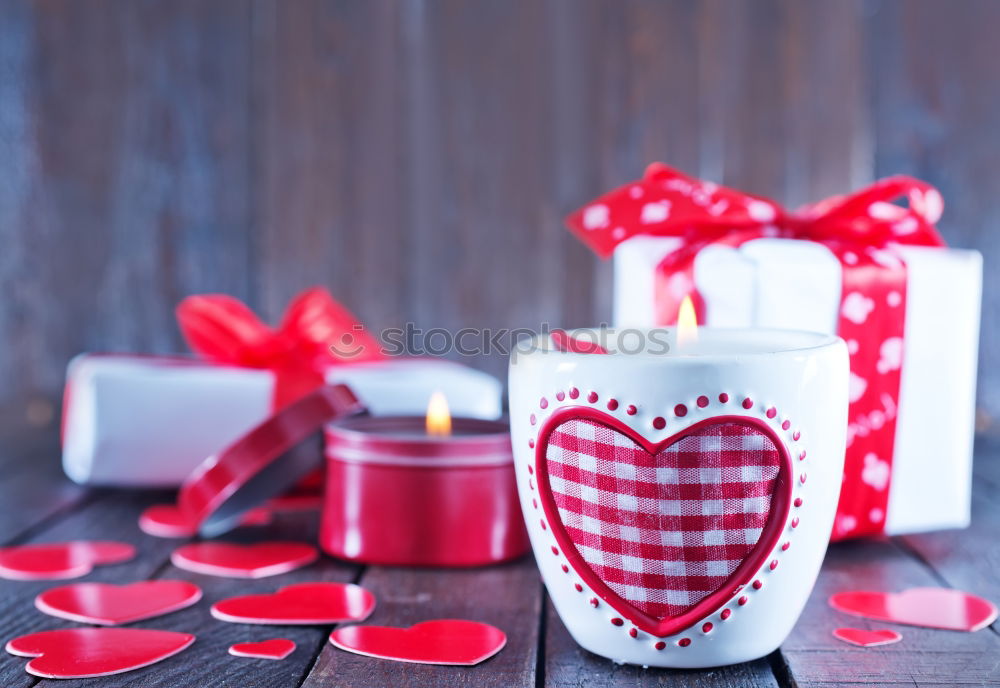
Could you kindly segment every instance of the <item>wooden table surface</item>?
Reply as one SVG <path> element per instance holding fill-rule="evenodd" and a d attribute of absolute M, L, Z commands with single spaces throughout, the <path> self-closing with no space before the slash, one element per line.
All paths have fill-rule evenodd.
<path fill-rule="evenodd" d="M 830 593 L 851 588 L 895 590 L 918 585 L 955 586 L 1000 601 L 1000 441 L 978 441 L 973 525 L 969 530 L 837 544 L 830 549 L 815 590 L 795 630 L 778 653 L 752 663 L 703 671 L 669 671 L 618 665 L 577 648 L 548 602 L 533 560 L 473 571 L 400 569 L 346 564 L 328 558 L 291 574 L 255 581 L 238 581 L 189 573 L 171 566 L 168 556 L 180 541 L 149 537 L 137 530 L 137 515 L 149 504 L 166 501 L 170 494 L 83 489 L 72 485 L 60 474 L 57 444 L 51 433 L 0 432 L 0 545 L 39 543 L 81 538 L 115 539 L 135 544 L 140 554 L 131 562 L 97 569 L 82 580 L 119 583 L 160 578 L 192 580 L 204 589 L 204 598 L 196 606 L 137 625 L 193 633 L 198 640 L 186 651 L 151 667 L 106 678 L 60 681 L 59 686 L 221 687 L 258 688 L 283 686 L 505 686 L 829 686 L 850 684 L 939 686 L 1000 684 L 1000 628 L 997 624 L 974 635 L 899 626 L 904 641 L 884 648 L 858 649 L 831 638 L 837 626 L 882 627 L 832 611 L 825 602 Z M 283 584 L 314 580 L 361 582 L 379 601 L 370 623 L 403 626 L 428 618 L 457 617 L 489 622 L 505 630 L 510 642 L 500 654 L 475 668 L 423 666 L 365 658 L 341 651 L 326 643 L 331 628 L 250 626 L 215 621 L 207 612 L 212 603 L 229 595 L 271 591 Z M 40 630 L 80 626 L 36 612 L 31 601 L 36 594 L 56 584 L 0 580 L 0 641 Z M 267 527 L 243 528 L 230 539 L 248 541 L 275 537 L 315 542 L 316 514 L 285 515 Z M 284 662 L 238 658 L 226 654 L 232 643 L 278 636 L 291 637 L 299 647 Z M 37 679 L 24 672 L 25 659 L 0 653 L 0 687 L 57 686 L 55 681 Z"/>

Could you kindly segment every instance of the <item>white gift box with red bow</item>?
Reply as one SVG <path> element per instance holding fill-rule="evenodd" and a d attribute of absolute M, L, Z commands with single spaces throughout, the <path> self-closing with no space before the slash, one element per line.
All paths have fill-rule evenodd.
<path fill-rule="evenodd" d="M 310 288 L 294 297 L 277 327 L 266 325 L 240 300 L 220 294 L 193 295 L 184 299 L 177 308 L 178 323 L 189 344 L 203 359 L 128 355 L 89 354 L 77 357 L 68 366 L 63 415 L 63 464 L 66 474 L 76 482 L 99 485 L 164 487 L 179 486 L 198 465 L 285 407 L 325 384 L 345 384 L 372 415 L 424 415 L 431 393 L 442 391 L 455 415 L 491 419 L 501 415 L 501 384 L 492 376 L 443 359 L 389 357 L 355 317 L 322 288 Z"/>
<path fill-rule="evenodd" d="M 76 357 L 68 366 L 63 425 L 63 466 L 68 477 L 81 484 L 118 486 L 177 487 L 205 458 L 219 451 L 271 415 L 276 377 L 270 370 L 217 365 L 191 359 L 146 356 L 87 354 Z M 444 392 L 453 415 L 492 419 L 501 416 L 502 385 L 495 377 L 444 359 L 398 358 L 330 368 L 326 377 L 328 384 L 346 383 L 371 413 L 379 415 L 423 415 L 433 391 Z"/>
<path fill-rule="evenodd" d="M 968 526 L 970 511 L 974 414 L 982 260 L 978 251 L 908 247 L 900 250 L 907 264 L 903 348 L 886 347 L 881 360 L 884 367 L 902 367 L 898 403 L 891 403 L 882 413 L 897 413 L 893 455 L 887 460 L 874 454 L 865 455 L 860 479 L 874 489 L 889 491 L 886 510 L 867 514 L 872 523 L 883 523 L 888 535 Z M 710 246 L 700 252 L 695 261 L 695 283 L 705 299 L 708 327 L 773 327 L 835 333 L 840 308 L 855 308 L 862 323 L 873 314 L 863 300 L 841 304 L 841 264 L 824 246 L 806 241 L 767 238 L 751 241 L 738 248 Z M 653 283 L 658 263 L 676 247 L 676 238 L 638 237 L 620 244 L 614 252 L 614 321 L 617 326 L 645 326 L 655 323 Z M 834 529 L 847 535 L 856 528 L 858 515 L 842 514 Z M 854 401 L 866 392 L 867 379 L 852 372 L 851 394 Z M 854 416 L 848 437 L 860 430 L 872 421 Z"/>
<path fill-rule="evenodd" d="M 886 179 L 850 196 L 828 199 L 792 215 L 771 201 L 686 176 L 662 165 L 653 165 L 643 179 L 606 194 L 570 216 L 568 226 L 597 253 L 614 259 L 614 321 L 618 327 L 674 324 L 680 299 L 694 296 L 701 324 L 716 327 L 772 327 L 840 334 L 851 351 L 851 393 L 844 482 L 833 539 L 878 533 L 897 534 L 968 526 L 970 513 L 976 377 L 983 258 L 976 251 L 947 248 L 934 227 L 943 206 L 936 189 L 906 176 Z M 889 202 L 906 197 L 909 208 Z"/>

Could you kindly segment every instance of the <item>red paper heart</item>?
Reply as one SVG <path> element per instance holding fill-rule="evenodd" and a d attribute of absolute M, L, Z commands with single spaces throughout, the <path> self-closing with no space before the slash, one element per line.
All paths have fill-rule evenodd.
<path fill-rule="evenodd" d="M 171 556 L 172 563 L 179 568 L 208 575 L 238 578 L 261 578 L 288 572 L 309 564 L 317 558 L 318 554 L 315 548 L 304 543 L 275 541 L 249 545 L 215 542 L 202 542 L 185 545 L 174 551 Z"/>
<path fill-rule="evenodd" d="M 485 623 L 462 620 L 434 620 L 416 624 L 408 628 L 356 625 L 337 629 L 330 635 L 330 641 L 334 646 L 350 652 L 367 656 L 398 661 L 427 664 L 454 665 L 476 665 L 497 653 L 506 645 L 506 636 L 500 629 Z"/>
<path fill-rule="evenodd" d="M 559 546 L 552 553 L 566 558 L 575 571 L 602 599 L 639 628 L 660 638 L 681 631 L 717 610 L 756 574 L 776 545 L 788 515 L 792 481 L 789 454 L 775 433 L 765 423 L 748 417 L 726 416 L 703 420 L 660 442 L 650 442 L 619 420 L 594 409 L 573 407 L 555 411 L 540 431 L 536 452 L 536 477 L 545 515 Z"/>
<path fill-rule="evenodd" d="M 125 543 L 109 541 L 72 541 L 70 542 L 20 546 L 0 548 L 0 577 L 16 580 L 46 580 L 76 578 L 90 573 L 94 566 L 119 563 L 135 557 L 135 547 Z"/>
<path fill-rule="evenodd" d="M 272 594 L 259 594 L 230 598 L 219 601 L 211 607 L 211 615 L 222 621 L 253 624 L 324 625 L 349 621 L 362 621 L 370 615 L 375 605 L 375 597 L 367 590 L 355 584 L 325 583 L 301 583 L 284 587 Z"/>
<path fill-rule="evenodd" d="M 980 597 L 958 590 L 944 588 L 923 587 L 909 589 L 899 593 L 889 593 L 869 591 L 853 591 L 838 593 L 831 596 L 829 602 L 834 609 L 858 616 L 889 622 L 949 630 L 976 631 L 992 624 L 997 618 L 998 608 L 992 603 Z"/>
<path fill-rule="evenodd" d="M 274 638 L 264 641 L 239 643 L 232 645 L 229 649 L 229 654 L 239 657 L 258 658 L 264 659 L 281 660 L 289 656 L 296 649 L 296 644 L 292 640 L 283 638 Z"/>
<path fill-rule="evenodd" d="M 155 630 L 108 628 L 77 628 L 38 632 L 16 638 L 7 643 L 6 651 L 15 655 L 34 658 L 26 666 L 27 673 L 44 678 L 86 678 L 120 673 L 147 666 L 179 653 L 194 642 L 195 636 L 190 634 Z"/>
<path fill-rule="evenodd" d="M 143 581 L 123 586 L 100 583 L 78 583 L 50 589 L 35 597 L 35 606 L 41 611 L 50 615 L 78 622 L 102 625 L 118 625 L 163 615 L 195 604 L 203 596 L 200 588 L 193 583 L 173 580 Z"/>
<path fill-rule="evenodd" d="M 190 537 L 197 534 L 197 527 L 175 504 L 160 504 L 148 507 L 140 515 L 138 523 L 140 530 L 151 536 L 167 538 L 175 538 Z"/>
<path fill-rule="evenodd" d="M 198 530 L 197 524 L 190 519 L 174 504 L 151 505 L 140 514 L 138 523 L 141 531 L 152 536 L 166 538 L 176 538 L 191 537 L 197 534 Z M 249 510 L 241 520 L 240 525 L 249 526 L 268 525 L 272 520 L 272 514 L 269 509 L 261 507 Z"/>
<path fill-rule="evenodd" d="M 833 631 L 833 636 L 847 643 L 862 647 L 871 647 L 892 644 L 898 642 L 902 639 L 901 635 L 895 631 L 887 629 L 871 630 L 852 628 L 838 628 Z"/>

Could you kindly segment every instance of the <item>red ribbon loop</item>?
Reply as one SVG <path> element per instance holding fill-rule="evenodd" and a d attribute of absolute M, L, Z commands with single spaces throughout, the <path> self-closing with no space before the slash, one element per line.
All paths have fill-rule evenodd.
<path fill-rule="evenodd" d="M 897 175 L 880 180 L 848 196 L 830 198 L 802 209 L 792 220 L 799 232 L 792 231 L 792 237 L 819 241 L 844 241 L 873 246 L 883 246 L 890 243 L 910 245 L 941 246 L 946 245 L 935 227 L 943 209 L 943 201 L 937 189 L 923 181 L 905 175 Z M 909 205 L 905 208 L 893 202 L 905 198 Z"/>
<path fill-rule="evenodd" d="M 175 310 L 181 331 L 192 350 L 211 362 L 275 371 L 276 378 L 275 407 L 279 408 L 311 391 L 323 383 L 325 371 L 331 366 L 377 360 L 384 358 L 377 342 L 352 315 L 324 289 L 317 287 L 306 290 L 293 299 L 277 329 L 267 326 L 242 302 L 230 296 L 218 294 L 193 295 L 183 299 Z"/>
<path fill-rule="evenodd" d="M 942 196 L 932 185 L 908 176 L 893 176 L 878 181 L 850 195 L 833 197 L 809 205 L 796 212 L 790 212 L 774 201 L 688 176 L 661 163 L 648 166 L 643 179 L 610 192 L 571 214 L 565 221 L 570 229 L 599 256 L 608 257 L 620 242 L 637 235 L 680 237 L 690 241 L 715 241 L 741 230 L 757 230 L 773 236 L 876 247 L 894 244 L 941 246 L 946 245 L 935 227 L 943 208 Z M 893 202 L 900 199 L 908 200 L 907 208 Z"/>

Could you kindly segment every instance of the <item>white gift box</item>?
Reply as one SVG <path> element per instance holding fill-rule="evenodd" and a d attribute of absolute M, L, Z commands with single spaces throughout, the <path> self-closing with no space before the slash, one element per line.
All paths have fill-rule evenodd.
<path fill-rule="evenodd" d="M 976 251 L 939 248 L 899 247 L 898 252 L 907 265 L 903 359 L 885 533 L 897 534 L 968 526 L 970 515 L 972 453 L 983 257 Z M 824 245 L 801 240 L 766 238 L 749 241 L 736 248 L 712 244 L 697 255 L 694 268 L 695 286 L 706 302 L 707 326 L 791 328 L 835 334 L 841 300 L 842 264 Z M 665 256 L 683 244 L 681 238 L 638 236 L 619 244 L 614 251 L 614 321 L 617 327 L 646 326 L 655 324 L 654 289 L 657 267 Z"/>
<path fill-rule="evenodd" d="M 95 485 L 161 487 L 177 487 L 203 459 L 223 448 L 270 415 L 275 381 L 271 371 L 210 364 L 191 359 L 125 355 L 85 354 L 74 358 L 68 366 L 63 419 L 63 464 L 66 474 L 77 483 Z M 326 381 L 347 384 L 374 415 L 424 415 L 430 395 L 438 389 L 444 393 L 454 416 L 494 419 L 502 415 L 502 384 L 490 375 L 443 359 L 403 358 L 330 368 Z"/>

